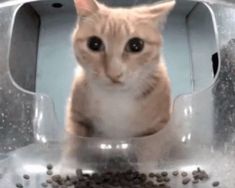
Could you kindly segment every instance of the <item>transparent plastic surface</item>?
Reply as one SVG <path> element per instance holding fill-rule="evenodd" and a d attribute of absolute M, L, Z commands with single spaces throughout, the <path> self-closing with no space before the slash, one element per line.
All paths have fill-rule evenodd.
<path fill-rule="evenodd" d="M 67 137 L 63 137 L 64 133 L 57 129 L 57 122 L 52 101 L 45 96 L 24 91 L 15 84 L 10 75 L 8 62 L 12 28 L 16 12 L 21 5 L 21 1 L 9 1 L 5 1 L 0 6 L 0 113 L 0 187 L 9 188 L 14 187 L 16 183 L 22 183 L 26 187 L 34 188 L 41 187 L 41 183 L 46 180 L 46 163 L 52 163 L 55 167 L 55 173 L 60 170 L 74 172 L 77 167 L 89 172 L 99 172 L 107 170 L 124 170 L 132 167 L 145 172 L 166 170 L 170 171 L 175 170 L 190 171 L 199 166 L 206 170 L 211 178 L 200 187 L 210 187 L 213 180 L 221 181 L 221 187 L 230 188 L 235 187 L 235 76 L 234 72 L 235 68 L 235 43 L 232 39 L 235 35 L 233 27 L 235 23 L 235 7 L 224 5 L 221 0 L 219 4 L 205 4 L 212 17 L 217 40 L 218 51 L 220 63 L 220 70 L 213 85 L 209 88 L 201 92 L 180 96 L 175 99 L 172 118 L 169 125 L 153 136 L 120 140 L 115 140 L 96 138 Z M 64 144 L 72 138 L 78 148 L 76 157 L 66 158 L 67 164 L 60 163 L 66 149 Z M 171 181 L 172 187 L 182 187 L 181 181 Z M 23 181 L 22 174 L 28 174 L 32 177 L 30 181 Z M 195 60 L 197 54 L 193 54 Z"/>

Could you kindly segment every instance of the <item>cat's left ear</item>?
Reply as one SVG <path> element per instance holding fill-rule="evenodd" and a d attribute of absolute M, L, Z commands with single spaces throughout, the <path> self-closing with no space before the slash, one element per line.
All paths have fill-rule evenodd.
<path fill-rule="evenodd" d="M 97 11 L 98 11 L 99 7 L 98 8 L 98 4 L 96 0 L 74 0 L 75 7 L 78 15 L 82 17 L 85 17 L 90 15 Z"/>
<path fill-rule="evenodd" d="M 161 1 L 149 6 L 141 7 L 143 8 L 138 10 L 142 12 L 140 12 L 145 18 L 154 20 L 155 21 L 162 27 L 164 24 L 169 13 L 174 7 L 176 3 L 175 0 L 167 0 L 169 1 L 164 0 L 166 1 Z"/>

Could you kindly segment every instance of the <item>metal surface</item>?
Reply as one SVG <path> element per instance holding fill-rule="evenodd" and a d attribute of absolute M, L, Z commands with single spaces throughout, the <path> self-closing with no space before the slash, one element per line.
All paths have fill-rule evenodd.
<path fill-rule="evenodd" d="M 220 180 L 222 188 L 233 188 L 235 185 L 235 166 L 234 162 L 235 156 L 235 120 L 234 93 L 235 89 L 234 68 L 234 42 L 230 40 L 235 36 L 235 30 L 231 27 L 235 25 L 234 13 L 235 8 L 216 4 L 207 7 L 212 15 L 219 53 L 220 63 L 220 71 L 216 78 L 216 82 L 209 88 L 203 91 L 178 97 L 175 101 L 173 115 L 169 126 L 168 126 L 158 133 L 149 137 L 121 140 L 109 140 L 98 138 L 75 138 L 79 144 L 74 144 L 81 147 L 76 154 L 77 158 L 67 158 L 68 164 L 61 166 L 60 162 L 64 149 L 63 144 L 57 140 L 63 140 L 56 127 L 57 124 L 52 103 L 46 96 L 27 92 L 18 87 L 11 78 L 8 65 L 9 59 L 10 40 L 12 32 L 12 26 L 18 5 L 1 8 L 0 3 L 0 16 L 1 18 L 0 37 L 0 120 L 1 124 L 0 133 L 1 138 L 4 137 L 4 142 L 0 144 L 0 171 L 1 175 L 0 183 L 1 187 L 8 188 L 14 187 L 16 182 L 23 182 L 25 187 L 34 188 L 41 187 L 41 182 L 45 181 L 45 164 L 51 161 L 55 166 L 55 172 L 61 169 L 64 171 L 74 171 L 77 166 L 89 172 L 110 169 L 110 160 L 115 159 L 116 156 L 126 159 L 121 163 L 135 167 L 143 171 L 173 170 L 177 169 L 189 171 L 199 166 L 207 170 L 211 178 L 208 182 L 203 183 L 201 187 L 210 188 L 212 180 Z M 26 182 L 22 180 L 22 175 L 26 173 L 32 176 L 30 182 Z M 180 182 L 172 181 L 172 188 L 182 187 Z M 24 129 L 27 122 L 33 125 L 33 130 L 27 130 Z M 33 116 L 27 117 L 27 109 L 34 111 Z M 2 126 L 8 126 L 7 132 L 1 131 Z M 12 120 L 12 123 L 5 124 L 6 119 Z M 10 150 L 14 151 L 7 153 Z"/>

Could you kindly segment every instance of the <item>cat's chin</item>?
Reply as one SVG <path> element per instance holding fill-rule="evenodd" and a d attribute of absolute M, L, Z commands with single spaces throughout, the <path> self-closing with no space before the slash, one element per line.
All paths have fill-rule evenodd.
<path fill-rule="evenodd" d="M 94 83 L 95 87 L 102 88 L 103 90 L 107 90 L 111 91 L 114 90 L 118 91 L 117 90 L 121 91 L 128 90 L 128 84 L 124 82 L 115 82 L 104 80 L 97 80 L 95 84 Z"/>
<path fill-rule="evenodd" d="M 111 82 L 109 85 L 112 87 L 123 87 L 124 85 L 124 83 L 120 82 Z"/>
<path fill-rule="evenodd" d="M 108 89 L 112 89 L 125 90 L 126 89 L 126 85 L 123 83 L 109 83 L 106 85 Z"/>

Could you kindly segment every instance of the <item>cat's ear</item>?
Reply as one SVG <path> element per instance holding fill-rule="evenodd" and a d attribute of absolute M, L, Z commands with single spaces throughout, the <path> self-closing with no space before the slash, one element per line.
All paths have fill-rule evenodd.
<path fill-rule="evenodd" d="M 93 13 L 97 11 L 98 11 L 99 7 L 98 6 L 98 2 L 97 4 L 96 0 L 74 0 L 75 7 L 78 15 L 82 17 L 84 17 L 88 16 Z"/>
<path fill-rule="evenodd" d="M 141 7 L 138 11 L 140 11 L 140 15 L 141 14 L 147 19 L 151 19 L 155 21 L 161 26 L 163 26 L 170 11 L 174 8 L 175 4 L 175 0 L 167 0 L 169 1 L 164 0 L 166 1 L 161 1 L 148 6 Z"/>
<path fill-rule="evenodd" d="M 148 14 L 153 17 L 157 17 L 156 18 L 160 16 L 168 14 L 174 7 L 175 5 L 175 0 L 170 0 L 166 1 L 161 1 L 157 3 L 152 4 L 154 5 L 147 6 L 145 12 L 146 10 L 146 14 Z"/>

